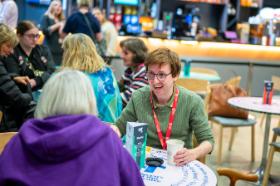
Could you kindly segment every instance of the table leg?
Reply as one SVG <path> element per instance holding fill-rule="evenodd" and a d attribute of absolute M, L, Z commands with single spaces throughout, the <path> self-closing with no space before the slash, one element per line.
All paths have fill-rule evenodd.
<path fill-rule="evenodd" d="M 270 127 L 271 121 L 271 114 L 267 114 L 265 128 L 264 138 L 263 145 L 263 149 L 261 162 L 260 166 L 257 171 L 257 173 L 259 177 L 259 182 L 258 180 L 259 185 L 261 185 L 263 177 L 263 175 L 265 170 L 267 158 L 267 155 L 269 140 Z"/>

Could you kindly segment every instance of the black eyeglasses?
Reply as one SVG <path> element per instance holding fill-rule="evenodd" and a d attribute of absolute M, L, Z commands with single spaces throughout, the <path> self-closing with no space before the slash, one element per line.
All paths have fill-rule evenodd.
<path fill-rule="evenodd" d="M 41 36 L 38 34 L 23 34 L 26 36 L 30 39 L 37 39 Z"/>
<path fill-rule="evenodd" d="M 170 73 L 166 74 L 162 72 L 161 72 L 157 74 L 151 72 L 147 72 L 146 75 L 146 77 L 150 80 L 154 80 L 156 76 L 159 81 L 164 81 L 168 75 L 172 74 Z"/>

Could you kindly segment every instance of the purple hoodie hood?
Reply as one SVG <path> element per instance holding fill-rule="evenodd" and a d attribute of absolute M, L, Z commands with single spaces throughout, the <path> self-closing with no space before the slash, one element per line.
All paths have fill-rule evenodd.
<path fill-rule="evenodd" d="M 91 115 L 63 115 L 41 119 L 33 119 L 24 123 L 19 133 L 11 139 L 0 156 L 0 186 L 17 185 L 39 186 L 89 186 L 93 185 L 102 186 L 114 185 L 117 186 L 143 186 L 144 184 L 137 166 L 130 154 L 123 147 L 121 141 L 114 131 L 107 125 L 102 123 L 99 119 Z"/>
<path fill-rule="evenodd" d="M 19 132 L 21 141 L 26 148 L 33 154 L 43 161 L 54 162 L 59 162 L 66 161 L 80 155 L 85 151 L 93 146 L 106 135 L 110 134 L 109 133 L 108 126 L 103 124 L 97 117 L 90 115 L 63 115 L 41 119 L 32 119 L 26 122 L 22 127 L 20 133 Z"/>

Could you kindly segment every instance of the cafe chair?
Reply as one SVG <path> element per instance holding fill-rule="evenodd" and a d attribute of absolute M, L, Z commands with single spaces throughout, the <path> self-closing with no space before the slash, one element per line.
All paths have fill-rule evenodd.
<path fill-rule="evenodd" d="M 255 182 L 258 181 L 258 175 L 256 175 L 256 174 L 244 171 L 242 171 L 230 168 L 229 168 L 220 167 L 216 170 L 220 177 L 221 176 L 225 176 L 229 178 L 230 182 L 230 186 L 235 186 L 236 182 L 239 180 L 247 181 L 251 182 Z"/>
<path fill-rule="evenodd" d="M 207 92 L 207 88 L 209 84 L 209 81 L 200 79 L 188 78 L 178 78 L 176 82 L 176 86 L 177 85 L 181 86 L 196 93 L 202 97 L 204 97 L 205 96 Z"/>
<path fill-rule="evenodd" d="M 222 152 L 223 138 L 223 134 L 224 128 L 231 128 L 231 134 L 229 144 L 229 152 L 232 148 L 232 147 L 236 131 L 237 132 L 237 127 L 251 127 L 251 161 L 254 162 L 255 160 L 255 127 L 256 121 L 255 116 L 249 114 L 248 119 L 232 118 L 228 117 L 216 116 L 209 117 L 209 121 L 213 124 L 219 125 L 219 132 L 218 143 L 217 148 L 218 146 L 217 157 L 217 162 L 219 165 L 222 161 Z M 239 86 L 241 78 L 240 76 L 237 76 L 232 78 L 226 82 L 224 83 L 229 84 L 235 86 Z M 209 99 L 211 96 L 211 90 L 212 89 L 208 88 L 207 98 L 206 96 L 205 101 L 205 103 L 207 109 L 209 103 Z"/>
<path fill-rule="evenodd" d="M 216 116 L 211 117 L 210 119 L 212 123 L 220 125 L 220 128 L 218 141 L 218 148 L 217 163 L 220 164 L 222 160 L 222 156 L 223 130 L 224 128 L 229 127 L 233 128 L 238 127 L 243 127 L 250 126 L 251 128 L 251 161 L 254 162 L 255 160 L 255 130 L 254 126 L 256 123 L 256 121 L 254 117 L 253 118 L 249 116 L 248 120 L 244 119 L 232 118 Z M 232 148 L 234 138 L 236 131 L 232 130 L 229 144 L 229 152 Z"/>
<path fill-rule="evenodd" d="M 242 76 L 235 76 L 231 78 L 224 83 L 226 84 L 236 86 L 238 87 L 240 85 L 241 77 Z M 232 138 L 230 145 L 230 149 L 231 149 L 234 136 L 238 129 L 236 128 L 232 128 L 231 131 L 231 140 Z"/>
<path fill-rule="evenodd" d="M 5 133 L 0 133 L 0 154 L 1 154 L 4 148 L 11 138 L 16 134 L 18 133 L 16 132 L 3 132 Z"/>
<path fill-rule="evenodd" d="M 274 83 L 274 87 L 273 87 L 275 91 L 276 91 L 280 92 L 280 76 L 272 76 L 272 80 Z"/>
<path fill-rule="evenodd" d="M 280 119 L 279 122 L 278 127 L 273 129 L 274 132 L 271 144 L 269 145 L 271 146 L 269 152 L 266 166 L 264 174 L 262 186 L 266 186 L 268 185 L 269 177 L 270 172 L 273 160 L 274 152 L 280 152 L 280 143 L 279 138 L 277 142 L 277 140 L 280 136 Z"/>

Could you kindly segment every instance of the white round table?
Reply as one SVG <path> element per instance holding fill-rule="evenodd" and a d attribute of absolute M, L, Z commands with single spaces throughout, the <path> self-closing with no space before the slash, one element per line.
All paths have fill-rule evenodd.
<path fill-rule="evenodd" d="M 152 148 L 146 151 L 147 152 L 146 157 L 161 157 L 164 161 L 163 165 L 159 167 L 146 166 L 141 169 L 141 174 L 144 182 L 146 186 L 200 186 L 204 185 L 211 186 L 216 186 L 217 182 L 216 176 L 212 170 L 204 164 L 196 160 L 189 163 L 181 167 L 173 166 L 167 164 L 167 155 L 166 151 Z"/>
<path fill-rule="evenodd" d="M 257 171 L 257 173 L 259 176 L 259 183 L 262 183 L 262 180 L 264 172 L 266 166 L 269 137 L 270 128 L 271 120 L 271 115 L 280 115 L 280 101 L 279 97 L 273 97 L 272 100 L 272 104 L 263 104 L 262 101 L 262 97 L 235 97 L 228 99 L 228 103 L 233 106 L 237 108 L 245 109 L 246 110 L 255 112 L 264 113 L 266 114 L 266 120 L 264 137 L 263 146 L 262 158 L 260 166 Z"/>

